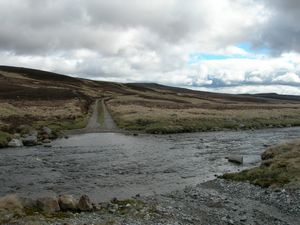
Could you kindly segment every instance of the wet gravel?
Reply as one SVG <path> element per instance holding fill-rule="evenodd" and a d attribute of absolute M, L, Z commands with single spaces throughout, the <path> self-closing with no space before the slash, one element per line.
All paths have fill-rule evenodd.
<path fill-rule="evenodd" d="M 114 197 L 122 199 L 140 194 L 145 196 L 149 195 L 162 194 L 181 189 L 188 185 L 196 185 L 203 182 L 214 179 L 216 174 L 221 174 L 225 172 L 236 171 L 255 166 L 259 164 L 260 155 L 266 146 L 298 137 L 300 133 L 300 127 L 291 128 L 259 130 L 255 131 L 219 132 L 166 135 L 143 135 L 135 136 L 123 134 L 111 133 L 76 135 L 66 139 L 56 140 L 50 149 L 42 146 L 16 149 L 0 149 L 0 196 L 12 193 L 17 193 L 22 196 L 35 197 L 51 193 L 82 195 L 87 194 L 97 201 L 107 201 Z M 244 165 L 240 166 L 228 162 L 225 157 L 234 154 L 243 155 L 245 159 Z"/>
<path fill-rule="evenodd" d="M 109 209 L 91 213 L 72 214 L 71 218 L 48 218 L 35 216 L 35 217 L 17 219 L 7 225 L 16 224 L 23 225 L 27 224 L 52 225 L 62 225 L 66 224 L 79 225 L 97 225 L 104 224 L 127 225 L 163 225 L 185 225 L 189 224 L 198 225 L 226 225 L 230 224 L 235 225 L 296 225 L 300 224 L 300 191 L 295 191 L 267 189 L 261 188 L 248 183 L 230 182 L 225 180 L 217 179 L 202 184 L 165 194 L 143 197 L 136 197 L 137 205 L 131 203 L 126 205 L 125 207 L 112 202 L 107 204 Z"/>

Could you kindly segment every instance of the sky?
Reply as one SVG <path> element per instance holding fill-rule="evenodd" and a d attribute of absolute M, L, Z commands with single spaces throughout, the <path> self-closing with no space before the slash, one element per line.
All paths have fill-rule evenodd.
<path fill-rule="evenodd" d="M 271 92 L 300 95 L 300 0 L 215 0 L 204 1 L 196 0 L 59 0 L 0 0 L 0 64 L 40 69 L 89 79 L 122 82 L 152 82 L 200 90 L 230 93 L 254 93 Z"/>

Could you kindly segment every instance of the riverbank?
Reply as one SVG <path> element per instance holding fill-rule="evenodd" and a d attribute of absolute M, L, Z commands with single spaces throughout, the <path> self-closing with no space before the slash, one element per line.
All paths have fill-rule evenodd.
<path fill-rule="evenodd" d="M 42 140 L 47 139 L 53 140 L 63 135 L 63 131 L 83 128 L 87 125 L 88 120 L 92 111 L 89 106 L 91 104 L 89 100 L 73 100 L 43 101 L 15 101 L 3 104 L 0 99 L 0 147 L 7 147 L 10 140 L 24 138 L 34 133 L 38 135 L 38 142 L 42 142 Z M 44 128 L 46 127 L 51 130 L 51 137 L 44 137 Z"/>
<path fill-rule="evenodd" d="M 273 146 L 267 149 L 262 155 L 262 161 L 259 167 L 247 170 L 237 173 L 230 173 L 223 175 L 223 178 L 238 181 L 248 181 L 254 184 L 259 185 L 265 187 L 276 187 L 294 189 L 300 189 L 300 141 L 296 139 L 296 141 L 284 143 L 279 145 Z"/>
<path fill-rule="evenodd" d="M 132 225 L 173 224 L 184 225 L 188 224 L 203 225 L 209 225 L 213 224 L 226 225 L 230 224 L 239 225 L 251 225 L 255 224 L 274 225 L 294 225 L 300 223 L 300 192 L 296 191 L 292 192 L 284 190 L 278 190 L 261 188 L 247 183 L 234 182 L 217 179 L 192 187 L 187 187 L 183 190 L 177 191 L 162 195 L 155 195 L 147 197 L 140 196 L 127 200 L 120 201 L 115 199 L 109 202 L 97 204 L 96 209 L 91 212 L 71 213 L 71 212 L 47 214 L 31 212 L 17 215 L 7 214 L 7 220 L 3 224 L 8 225 L 12 224 L 17 225 L 33 224 L 46 225 L 58 225 L 68 224 L 72 225 L 95 224 L 119 225 L 123 224 Z"/>
<path fill-rule="evenodd" d="M 72 120 L 63 120 L 51 122 L 52 121 L 36 121 L 31 123 L 31 125 L 22 125 L 16 129 L 8 130 L 8 132 L 4 132 L 0 131 L 0 148 L 9 147 L 14 147 L 31 146 L 47 144 L 48 148 L 50 146 L 50 142 L 58 138 L 67 137 L 70 135 L 93 133 L 116 132 L 125 132 L 118 129 L 105 105 L 104 99 L 98 99 L 92 104 L 88 107 L 89 109 L 86 114 L 79 117 L 77 117 Z M 32 139 L 28 145 L 25 143 L 28 138 Z"/>

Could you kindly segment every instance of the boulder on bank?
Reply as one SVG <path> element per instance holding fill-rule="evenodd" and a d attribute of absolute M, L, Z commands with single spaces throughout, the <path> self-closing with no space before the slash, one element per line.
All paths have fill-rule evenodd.
<path fill-rule="evenodd" d="M 8 147 L 22 147 L 23 145 L 23 144 L 22 140 L 18 139 L 13 139 L 8 143 Z"/>
<path fill-rule="evenodd" d="M 51 129 L 47 127 L 43 127 L 42 129 L 42 133 L 48 135 L 50 137 L 52 134 L 52 130 Z"/>
<path fill-rule="evenodd" d="M 38 131 L 36 130 L 30 130 L 29 132 L 29 136 L 38 136 Z"/>
<path fill-rule="evenodd" d="M 24 208 L 29 209 L 36 209 L 37 207 L 36 200 L 33 199 L 28 197 L 21 197 L 20 199 Z"/>
<path fill-rule="evenodd" d="M 78 208 L 77 207 L 76 201 L 72 195 L 63 195 L 59 196 L 58 202 L 61 210 L 64 211 L 74 211 Z"/>
<path fill-rule="evenodd" d="M 91 201 L 87 195 L 82 195 L 78 203 L 78 209 L 81 211 L 91 211 L 93 210 L 93 206 Z"/>
<path fill-rule="evenodd" d="M 38 209 L 43 212 L 46 213 L 52 213 L 60 211 L 60 207 L 58 201 L 56 197 L 41 197 L 43 198 L 38 198 L 36 204 Z"/>
<path fill-rule="evenodd" d="M 228 156 L 227 158 L 229 162 L 235 163 L 238 164 L 243 164 L 243 156 Z"/>
<path fill-rule="evenodd" d="M 51 140 L 49 139 L 45 139 L 41 141 L 43 142 L 41 143 L 47 144 L 51 143 Z"/>
<path fill-rule="evenodd" d="M 18 133 L 14 133 L 13 136 L 14 139 L 21 139 L 21 135 Z"/>
<path fill-rule="evenodd" d="M 29 136 L 22 138 L 23 145 L 28 146 L 34 146 L 38 144 L 38 140 L 37 135 L 29 135 Z"/>

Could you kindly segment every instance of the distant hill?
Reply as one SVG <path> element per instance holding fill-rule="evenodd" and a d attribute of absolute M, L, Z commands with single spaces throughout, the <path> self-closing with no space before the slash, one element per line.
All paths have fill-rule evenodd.
<path fill-rule="evenodd" d="M 300 96 L 292 95 L 280 95 L 276 93 L 264 93 L 262 94 L 255 94 L 255 96 L 266 98 L 274 99 L 285 100 L 300 101 Z"/>
<path fill-rule="evenodd" d="M 268 102 L 271 100 L 269 99 L 276 100 L 298 101 L 300 100 L 300 96 L 288 95 L 281 95 L 273 93 L 259 94 L 233 94 L 219 93 L 199 91 L 183 88 L 168 86 L 155 83 L 127 83 L 126 86 L 127 86 L 134 89 L 142 91 L 150 90 L 167 92 L 172 93 L 192 94 L 196 96 L 209 99 L 210 98 L 216 98 L 232 100 L 238 101 L 253 102 Z"/>
<path fill-rule="evenodd" d="M 136 92 L 152 92 L 170 93 L 186 95 L 186 94 L 205 99 L 214 98 L 226 99 L 235 101 L 258 102 L 266 102 L 274 100 L 300 101 L 300 96 L 284 95 L 280 95 L 272 93 L 249 95 L 239 95 L 227 94 L 213 93 L 168 86 L 155 83 L 124 83 L 106 82 L 89 80 L 81 78 L 77 78 L 60 74 L 45 71 L 26 68 L 5 66 L 0 66 L 0 98 L 5 99 L 12 99 L 16 98 L 25 99 L 59 99 L 79 97 L 97 97 L 102 94 L 106 93 L 107 94 L 117 93 L 122 94 L 136 94 Z"/>

